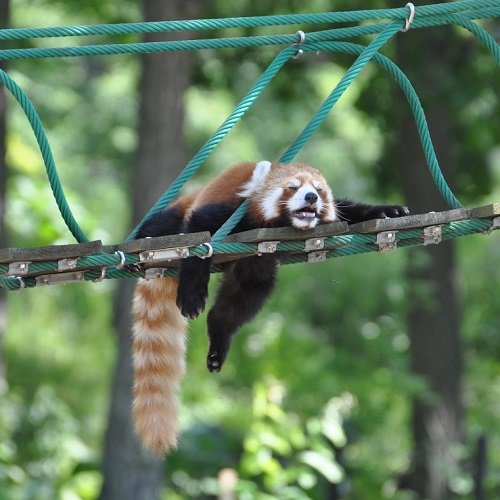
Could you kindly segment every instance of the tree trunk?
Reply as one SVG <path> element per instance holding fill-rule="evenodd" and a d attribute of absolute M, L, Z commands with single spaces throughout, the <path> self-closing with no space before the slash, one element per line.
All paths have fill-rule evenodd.
<path fill-rule="evenodd" d="M 138 129 L 139 139 L 138 153 L 132 174 L 133 204 L 132 210 L 134 223 L 138 222 L 175 177 L 185 164 L 185 153 L 183 143 L 183 119 L 184 113 L 183 98 L 190 81 L 190 70 L 193 54 L 188 52 L 174 52 L 161 54 L 148 54 L 141 56 L 140 104 Z M 130 311 L 134 282 L 122 281 L 117 291 L 114 307 L 114 314 L 118 345 L 118 355 L 111 395 L 111 402 L 103 461 L 104 484 L 101 493 L 101 498 L 107 500 L 149 500 L 158 498 L 163 479 L 163 461 L 143 449 L 134 433 L 131 415 L 133 372 L 131 361 L 131 318 Z M 180 0 L 165 2 L 158 0 L 143 0 L 144 20 L 164 20 L 197 17 L 206 3 Z M 154 35 L 147 35 L 147 42 L 156 39 Z M 184 32 L 177 37 L 190 36 Z"/>
<path fill-rule="evenodd" d="M 408 486 L 418 494 L 419 498 L 438 499 L 449 498 L 447 471 L 453 466 L 452 446 L 462 438 L 463 412 L 461 396 L 462 388 L 463 358 L 460 331 L 461 320 L 458 289 L 455 270 L 455 247 L 452 241 L 432 247 L 410 249 L 408 270 L 409 292 L 408 328 L 410 339 L 411 370 L 425 379 L 433 396 L 425 400 L 417 399 L 413 401 L 413 430 L 414 444 L 413 465 L 408 477 Z M 450 115 L 446 107 L 446 85 L 449 81 L 454 62 L 449 49 L 448 40 L 452 35 L 447 27 L 437 30 L 421 30 L 405 34 L 397 38 L 398 60 L 422 98 L 436 150 L 443 171 L 449 182 L 453 161 L 453 140 L 450 129 Z M 408 113 L 398 128 L 404 194 L 413 214 L 447 209 L 429 174 L 413 119 Z"/>
<path fill-rule="evenodd" d="M 4 248 L 8 245 L 5 233 L 5 204 L 7 172 L 6 155 L 6 100 L 5 91 L 2 85 L 0 88 L 0 248 Z M 6 294 L 4 290 L 0 290 L 0 396 L 5 389 L 6 379 L 6 371 L 4 351 L 4 339 L 6 323 Z M 0 26 L 4 28 L 9 26 L 9 0 L 0 0 Z M 6 70 L 5 62 L 0 62 L 0 69 Z"/>

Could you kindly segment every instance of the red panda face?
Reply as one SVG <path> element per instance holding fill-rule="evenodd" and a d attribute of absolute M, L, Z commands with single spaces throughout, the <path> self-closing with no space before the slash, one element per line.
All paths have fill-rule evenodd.
<path fill-rule="evenodd" d="M 335 221 L 336 217 L 331 190 L 320 172 L 310 166 L 298 164 L 286 165 L 278 164 L 271 167 L 260 183 L 259 187 L 253 192 L 258 209 L 267 225 L 273 222 L 290 225 L 298 229 L 304 230 L 313 228 L 320 222 L 325 223 Z"/>
<path fill-rule="evenodd" d="M 283 204 L 292 226 L 298 229 L 311 229 L 316 226 L 323 214 L 325 207 L 325 202 L 322 197 L 323 189 L 317 180 L 303 179 L 295 177 L 289 181 L 284 189 L 280 203 Z"/>

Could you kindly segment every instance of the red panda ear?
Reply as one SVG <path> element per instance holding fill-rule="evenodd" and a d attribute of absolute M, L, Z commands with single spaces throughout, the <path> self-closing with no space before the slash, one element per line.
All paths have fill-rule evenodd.
<path fill-rule="evenodd" d="M 268 174 L 272 167 L 272 163 L 268 161 L 259 161 L 255 166 L 250 180 L 244 184 L 238 194 L 243 197 L 248 197 L 255 193 L 256 190 L 261 186 L 263 181 Z"/>
<path fill-rule="evenodd" d="M 268 161 L 261 161 L 257 163 L 256 163 L 252 176 L 252 181 L 258 182 L 263 180 L 268 174 L 272 167 L 272 163 Z"/>

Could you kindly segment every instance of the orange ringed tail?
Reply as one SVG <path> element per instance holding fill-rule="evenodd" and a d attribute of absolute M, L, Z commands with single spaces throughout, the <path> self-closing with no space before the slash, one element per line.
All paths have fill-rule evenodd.
<path fill-rule="evenodd" d="M 136 431 L 145 446 L 160 455 L 176 447 L 179 432 L 178 401 L 177 393 L 185 371 L 185 361 L 187 321 L 181 314 L 176 304 L 178 278 L 163 278 L 149 281 L 139 280 L 135 292 L 133 306 L 134 323 L 133 334 L 134 395 L 133 410 Z"/>

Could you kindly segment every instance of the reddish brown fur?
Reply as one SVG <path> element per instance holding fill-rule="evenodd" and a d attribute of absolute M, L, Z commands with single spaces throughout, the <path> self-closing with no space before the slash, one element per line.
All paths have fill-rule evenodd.
<path fill-rule="evenodd" d="M 220 203 L 237 201 L 242 199 L 236 195 L 241 189 L 242 185 L 249 181 L 252 175 L 256 163 L 243 163 L 221 173 L 212 181 L 198 192 L 194 201 L 191 207 L 192 210 L 210 203 L 216 202 Z"/>

